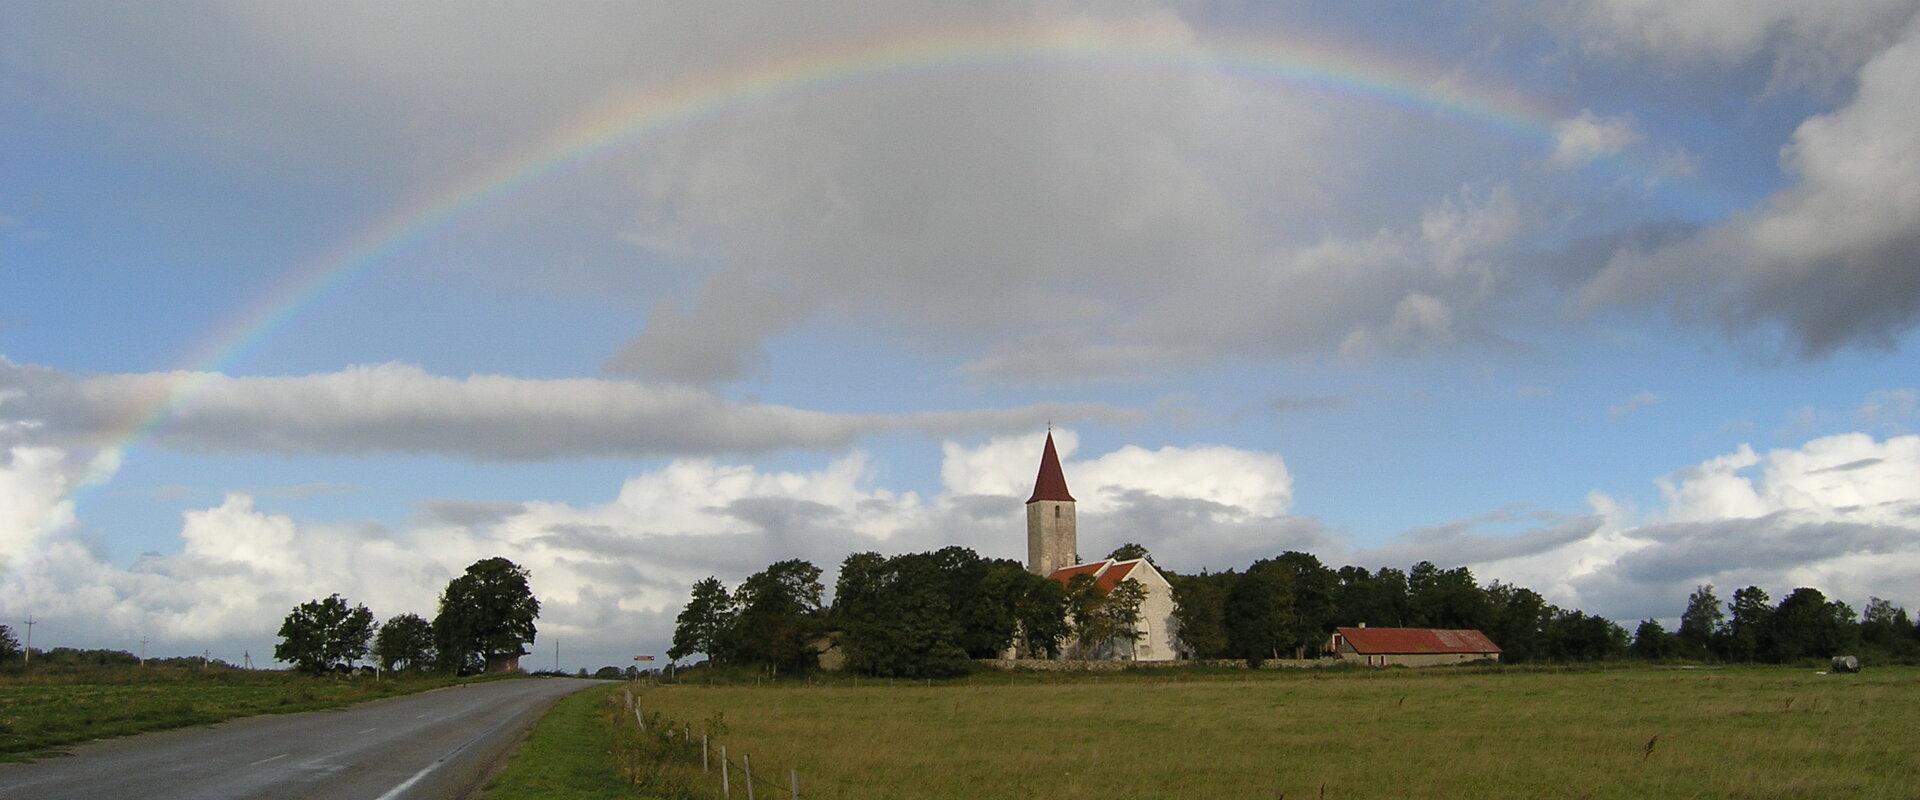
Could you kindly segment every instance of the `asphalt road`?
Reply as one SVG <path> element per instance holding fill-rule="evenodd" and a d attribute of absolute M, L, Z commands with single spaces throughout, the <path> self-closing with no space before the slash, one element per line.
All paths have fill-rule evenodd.
<path fill-rule="evenodd" d="M 559 697 L 599 683 L 578 679 L 545 678 L 484 682 L 386 699 L 335 710 L 242 718 L 207 727 L 172 730 L 85 744 L 70 749 L 71 755 L 27 764 L 0 764 L 0 798 L 46 800 L 66 798 L 241 798 L 375 800 L 461 797 L 477 787 L 488 770 Z"/>

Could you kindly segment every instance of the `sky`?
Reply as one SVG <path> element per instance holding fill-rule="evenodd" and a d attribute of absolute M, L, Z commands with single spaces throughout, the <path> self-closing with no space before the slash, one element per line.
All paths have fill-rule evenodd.
<path fill-rule="evenodd" d="M 1296 548 L 1331 564 L 1463 566 L 1622 622 L 1676 617 L 1694 586 L 1816 587 L 1859 608 L 1872 596 L 1920 605 L 1920 107 L 1920 5 L 1910 0 L 1560 0 L 1442 4 L 1356 2 L 380 4 L 0 3 L 0 469 L 0 620 L 51 644 L 262 660 L 287 609 L 336 591 L 377 615 L 432 614 L 439 590 L 473 560 L 501 554 L 529 568 L 543 608 L 532 664 L 594 668 L 664 651 L 689 584 L 711 574 L 731 585 L 775 559 L 808 558 L 827 572 L 852 551 L 909 552 L 958 543 L 993 557 L 1023 557 L 1023 502 L 1051 424 L 1080 507 L 1083 557 L 1139 541 L 1172 570 L 1228 569 Z"/>

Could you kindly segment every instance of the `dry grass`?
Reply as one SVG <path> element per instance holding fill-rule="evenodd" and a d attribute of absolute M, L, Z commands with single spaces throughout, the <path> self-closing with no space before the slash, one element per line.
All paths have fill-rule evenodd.
<path fill-rule="evenodd" d="M 1645 669 L 1599 671 L 1459 670 L 1237 674 L 1226 676 L 1166 674 L 1049 678 L 989 676 L 933 686 L 830 683 L 717 686 L 679 685 L 648 688 L 641 699 L 647 710 L 699 727 L 715 713 L 723 713 L 730 748 L 771 769 L 799 768 L 809 798 L 1035 798 L 1288 797 L 1894 798 L 1920 796 L 1920 668 L 1880 668 L 1856 676 L 1828 676 L 1791 668 Z"/>

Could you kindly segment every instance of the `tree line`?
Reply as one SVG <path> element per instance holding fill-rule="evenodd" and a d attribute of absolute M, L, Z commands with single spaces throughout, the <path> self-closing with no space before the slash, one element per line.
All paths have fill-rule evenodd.
<path fill-rule="evenodd" d="M 1185 658 L 1263 660 L 1321 656 L 1333 629 L 1343 626 L 1479 629 L 1501 648 L 1505 662 L 1585 662 L 1631 658 L 1783 663 L 1855 652 L 1885 661 L 1920 658 L 1920 632 L 1904 610 L 1876 597 L 1861 616 L 1810 588 L 1796 589 L 1776 606 L 1755 586 L 1737 591 L 1724 612 L 1710 585 L 1695 591 L 1676 634 L 1648 619 L 1632 634 L 1611 619 L 1553 605 L 1532 589 L 1498 581 L 1480 584 L 1466 566 L 1444 569 L 1424 560 L 1408 568 L 1327 567 L 1310 553 L 1289 551 L 1236 570 L 1182 574 L 1161 570 L 1173 587 L 1176 621 Z M 802 560 L 781 560 L 730 590 L 715 576 L 697 582 L 676 622 L 670 658 L 703 653 L 713 662 L 791 672 L 811 669 L 825 647 L 838 646 L 849 669 L 876 676 L 933 677 L 961 674 L 973 659 L 996 657 L 1012 648 L 1035 657 L 1108 657 L 1138 636 L 1140 588 L 1125 581 L 1109 592 L 1084 575 L 1065 585 L 1030 573 L 1018 561 L 984 558 L 963 546 L 888 557 L 865 551 L 843 561 L 832 604 L 824 604 L 820 568 Z M 1141 545 L 1125 544 L 1108 557 L 1152 559 Z"/>
<path fill-rule="evenodd" d="M 363 605 L 351 605 L 338 594 L 302 603 L 289 613 L 279 631 L 280 641 L 273 656 L 303 671 L 318 673 L 349 668 L 371 654 L 384 669 L 392 671 L 442 671 L 470 675 L 484 670 L 490 657 L 525 654 L 524 645 L 533 641 L 540 604 L 531 592 L 528 571 L 508 559 L 497 557 L 477 561 L 449 582 L 441 594 L 435 618 L 430 621 L 415 613 L 401 613 L 376 626 L 372 613 Z"/>

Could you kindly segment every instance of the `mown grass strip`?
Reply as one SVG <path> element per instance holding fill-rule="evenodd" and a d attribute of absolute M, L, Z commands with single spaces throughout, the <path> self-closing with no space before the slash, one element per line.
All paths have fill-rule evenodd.
<path fill-rule="evenodd" d="M 614 720 L 607 710 L 608 698 L 620 688 L 617 684 L 580 691 L 561 699 L 534 727 L 523 744 L 511 757 L 504 769 L 488 783 L 483 796 L 489 800 L 551 800 L 557 798 L 584 800 L 633 797 L 630 785 L 617 774 L 612 756 L 615 740 Z"/>
<path fill-rule="evenodd" d="M 445 676 L 415 676 L 377 680 L 366 678 L 318 677 L 276 671 L 202 670 L 157 667 L 77 669 L 10 675 L 0 679 L 0 760 L 17 761 L 57 753 L 58 748 L 86 741 L 203 724 L 264 713 L 288 713 L 331 708 L 469 682 L 476 679 Z"/>

